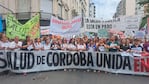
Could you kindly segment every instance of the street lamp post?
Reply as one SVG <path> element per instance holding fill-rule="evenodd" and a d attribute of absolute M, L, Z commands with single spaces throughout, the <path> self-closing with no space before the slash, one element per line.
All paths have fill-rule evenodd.
<path fill-rule="evenodd" d="M 12 13 L 14 12 L 10 9 L 0 4 L 0 8 L 1 7 Z"/>

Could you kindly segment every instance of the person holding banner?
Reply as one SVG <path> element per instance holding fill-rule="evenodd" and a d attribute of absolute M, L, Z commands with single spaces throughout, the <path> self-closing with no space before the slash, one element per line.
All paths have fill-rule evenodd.
<path fill-rule="evenodd" d="M 125 38 L 123 39 L 121 39 L 120 46 L 120 51 L 123 52 L 125 51 L 128 52 L 130 51 L 130 47 Z"/>
<path fill-rule="evenodd" d="M 76 51 L 77 50 L 77 46 L 75 44 L 75 39 L 71 38 L 73 39 L 70 39 L 68 46 L 68 50 L 71 51 Z"/>
<path fill-rule="evenodd" d="M 143 56 L 149 56 L 149 41 L 146 37 L 143 45 L 143 47 L 144 51 L 140 54 Z"/>
<path fill-rule="evenodd" d="M 119 44 L 117 41 L 115 36 L 111 36 L 110 41 L 107 43 L 109 51 L 111 52 L 115 52 L 119 51 L 119 47 L 120 49 Z"/>
<path fill-rule="evenodd" d="M 64 51 L 68 50 L 68 46 L 67 41 L 65 38 L 62 39 L 61 50 L 65 50 Z"/>
<path fill-rule="evenodd" d="M 16 50 L 14 51 L 19 50 L 22 48 L 22 43 L 23 42 L 19 41 L 19 37 L 17 35 L 14 39 L 14 41 L 10 42 L 10 46 L 9 47 L 10 50 Z"/>
<path fill-rule="evenodd" d="M 127 44 L 131 47 L 133 44 L 133 39 L 129 38 L 126 38 L 126 44 Z"/>
<path fill-rule="evenodd" d="M 101 52 L 105 52 L 106 51 L 108 46 L 106 44 L 104 41 L 104 39 L 100 39 L 98 43 L 97 44 L 97 51 Z"/>
<path fill-rule="evenodd" d="M 78 42 L 77 46 L 77 50 L 80 51 L 86 51 L 86 45 L 81 38 Z"/>
<path fill-rule="evenodd" d="M 1 46 L 1 50 L 9 50 L 9 47 L 10 43 L 8 39 L 5 35 L 6 34 L 3 34 L 1 40 L 0 44 Z"/>
<path fill-rule="evenodd" d="M 41 44 L 41 39 L 40 38 L 36 38 L 35 41 L 34 46 L 34 50 L 40 51 L 38 50 L 44 50 L 44 47 L 42 43 Z"/>
<path fill-rule="evenodd" d="M 147 53 L 149 53 L 149 40 L 148 41 L 144 41 L 146 42 L 143 44 L 144 51 Z"/>
<path fill-rule="evenodd" d="M 26 36 L 26 40 L 22 43 L 22 50 L 26 50 L 30 51 L 34 50 L 34 47 L 33 40 L 31 40 L 30 36 Z"/>
<path fill-rule="evenodd" d="M 89 40 L 87 36 L 85 36 L 82 38 L 85 44 L 87 45 L 88 41 Z"/>
<path fill-rule="evenodd" d="M 47 36 L 43 36 L 39 39 L 41 39 L 41 43 L 44 45 L 46 41 Z"/>
<path fill-rule="evenodd" d="M 91 39 L 87 45 L 87 50 L 91 52 L 94 51 L 96 51 L 96 43 L 92 40 Z"/>
<path fill-rule="evenodd" d="M 58 41 L 55 40 L 57 39 L 54 39 L 52 44 L 51 45 L 51 50 L 61 50 L 61 49 L 60 45 Z"/>
<path fill-rule="evenodd" d="M 3 39 L 1 38 L 6 37 L 6 34 L 4 33 L 0 33 L 0 39 Z"/>
<path fill-rule="evenodd" d="M 50 41 L 51 45 L 53 41 L 52 35 L 51 33 L 48 37 L 49 37 Z"/>
<path fill-rule="evenodd" d="M 49 37 L 45 37 L 45 43 L 43 45 L 44 50 L 50 50 L 51 48 L 50 38 Z"/>
<path fill-rule="evenodd" d="M 134 52 L 139 53 L 143 52 L 143 47 L 141 46 L 140 41 L 139 39 L 134 39 L 134 42 L 132 46 L 131 47 L 131 52 Z"/>

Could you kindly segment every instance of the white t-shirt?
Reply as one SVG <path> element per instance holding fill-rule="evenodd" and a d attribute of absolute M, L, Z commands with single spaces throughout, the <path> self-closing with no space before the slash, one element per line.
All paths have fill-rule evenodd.
<path fill-rule="evenodd" d="M 48 45 L 46 44 L 43 45 L 44 49 L 45 50 L 49 50 L 51 48 L 51 44 L 49 43 Z"/>
<path fill-rule="evenodd" d="M 60 49 L 58 47 L 60 46 L 57 44 L 53 44 L 52 46 L 54 50 Z"/>
<path fill-rule="evenodd" d="M 2 42 L 0 40 L 0 47 L 2 47 L 2 43 L 1 45 Z"/>
<path fill-rule="evenodd" d="M 27 47 L 27 48 L 29 51 L 33 49 L 33 45 L 32 44 Z"/>
<path fill-rule="evenodd" d="M 77 48 L 74 44 L 70 44 L 69 43 L 68 48 L 71 49 L 75 50 Z"/>
<path fill-rule="evenodd" d="M 88 51 L 92 52 L 93 50 L 94 52 L 94 48 L 90 46 L 88 47 Z"/>
<path fill-rule="evenodd" d="M 85 49 L 85 46 L 83 45 L 77 45 L 77 48 L 80 49 Z"/>
<path fill-rule="evenodd" d="M 62 49 L 66 49 L 65 50 L 68 48 L 68 44 L 63 44 L 61 45 Z"/>
<path fill-rule="evenodd" d="M 10 42 L 1 42 L 1 47 L 4 48 L 2 47 L 8 48 L 10 44 Z"/>
<path fill-rule="evenodd" d="M 22 46 L 22 42 L 20 40 L 17 44 L 14 40 L 13 42 L 10 42 L 9 48 L 14 48 L 18 46 Z M 16 49 L 14 50 L 20 50 L 20 48 Z"/>
<path fill-rule="evenodd" d="M 44 47 L 42 43 L 34 43 L 34 45 L 36 49 L 43 48 Z"/>
<path fill-rule="evenodd" d="M 100 52 L 102 52 L 106 51 L 105 47 L 103 46 L 99 46 L 98 48 Z"/>

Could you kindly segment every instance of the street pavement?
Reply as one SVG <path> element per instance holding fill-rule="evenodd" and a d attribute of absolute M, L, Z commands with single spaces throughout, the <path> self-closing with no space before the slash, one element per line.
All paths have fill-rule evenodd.
<path fill-rule="evenodd" d="M 147 76 L 140 76 L 130 75 L 114 74 L 102 72 L 92 72 L 76 71 L 71 72 L 67 71 L 51 71 L 49 72 L 42 72 L 30 73 L 26 75 L 20 74 L 13 74 L 11 73 L 7 75 L 0 75 L 0 84 L 149 84 L 149 77 Z"/>

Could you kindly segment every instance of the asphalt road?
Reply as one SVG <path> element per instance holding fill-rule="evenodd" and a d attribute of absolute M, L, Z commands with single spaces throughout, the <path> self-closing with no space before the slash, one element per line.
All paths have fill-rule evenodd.
<path fill-rule="evenodd" d="M 77 71 L 73 72 L 65 71 L 52 71 L 48 72 L 40 72 L 27 74 L 26 76 L 21 74 L 17 75 L 16 74 L 0 75 L 0 84 L 149 84 L 149 77 L 145 76 L 141 76 L 127 75 L 114 74 L 102 72 L 89 72 Z"/>

